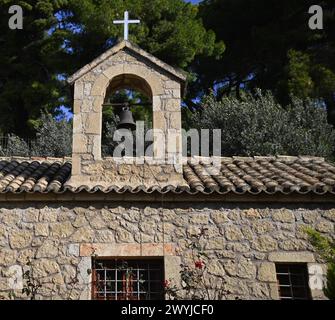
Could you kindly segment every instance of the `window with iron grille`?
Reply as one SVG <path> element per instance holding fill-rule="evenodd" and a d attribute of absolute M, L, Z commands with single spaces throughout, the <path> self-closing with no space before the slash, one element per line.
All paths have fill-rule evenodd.
<path fill-rule="evenodd" d="M 307 300 L 311 299 L 309 287 L 308 283 L 308 279 L 307 264 L 276 264 L 276 269 L 277 279 L 279 290 L 280 299 L 285 300 Z"/>
<path fill-rule="evenodd" d="M 163 259 L 145 260 L 119 259 L 94 259 L 93 262 L 93 288 L 92 286 L 93 299 L 102 300 L 159 300 L 164 299 L 164 278 Z"/>

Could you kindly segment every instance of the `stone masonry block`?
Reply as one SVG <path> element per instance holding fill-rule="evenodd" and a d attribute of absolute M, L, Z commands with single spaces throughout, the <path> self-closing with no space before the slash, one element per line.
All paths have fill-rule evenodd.
<path fill-rule="evenodd" d="M 82 119 L 83 121 L 83 115 L 80 113 L 75 113 L 73 117 L 73 134 L 80 133 L 84 132 L 83 131 L 83 124 Z"/>
<path fill-rule="evenodd" d="M 86 153 L 87 151 L 87 145 L 88 147 L 87 140 L 87 136 L 83 134 L 74 134 L 73 137 L 73 153 Z"/>
<path fill-rule="evenodd" d="M 96 80 L 91 90 L 91 96 L 103 96 L 105 95 L 105 91 L 107 88 L 109 81 L 109 79 L 103 74 L 101 74 Z"/>
<path fill-rule="evenodd" d="M 102 112 L 102 105 L 104 102 L 104 98 L 100 96 L 95 96 L 93 99 L 93 112 Z"/>
<path fill-rule="evenodd" d="M 73 110 L 74 114 L 79 114 L 81 109 L 82 100 L 76 99 L 75 98 L 73 106 Z"/>
<path fill-rule="evenodd" d="M 309 252 L 271 252 L 273 253 L 269 253 L 269 261 L 277 262 L 298 263 L 304 263 L 315 262 L 315 259 L 313 253 Z"/>
<path fill-rule="evenodd" d="M 269 282 L 275 282 L 277 281 L 276 276 L 276 272 L 275 263 L 265 262 L 263 263 L 261 263 L 258 269 L 258 278 L 260 281 Z"/>
<path fill-rule="evenodd" d="M 168 127 L 174 129 L 180 130 L 181 128 L 181 113 L 180 111 L 178 112 L 169 112 L 169 120 Z"/>
<path fill-rule="evenodd" d="M 160 96 L 153 96 L 152 102 L 153 106 L 153 112 L 162 111 L 163 111 L 162 100 Z"/>
<path fill-rule="evenodd" d="M 85 131 L 86 134 L 96 134 L 101 135 L 102 123 L 102 113 L 95 113 L 93 112 L 88 114 Z"/>
<path fill-rule="evenodd" d="M 159 129 L 164 131 L 165 132 L 167 128 L 167 123 L 165 115 L 166 115 L 165 112 L 159 111 L 155 111 L 157 112 L 153 112 L 153 125 L 154 129 Z"/>
<path fill-rule="evenodd" d="M 78 155 L 74 154 L 72 157 L 72 176 L 80 175 L 81 173 L 81 157 Z"/>
<path fill-rule="evenodd" d="M 74 99 L 82 100 L 84 95 L 84 83 L 80 81 L 77 81 L 74 86 Z"/>
<path fill-rule="evenodd" d="M 113 65 L 104 71 L 103 74 L 109 79 L 111 79 L 116 76 L 123 73 L 124 72 L 124 68 L 123 64 L 118 64 L 120 65 Z"/>

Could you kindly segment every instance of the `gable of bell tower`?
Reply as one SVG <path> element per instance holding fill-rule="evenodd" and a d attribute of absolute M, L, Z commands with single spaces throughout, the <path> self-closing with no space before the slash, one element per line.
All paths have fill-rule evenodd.
<path fill-rule="evenodd" d="M 143 185 L 150 184 L 162 186 L 180 184 L 182 180 L 181 161 L 182 157 L 181 116 L 181 95 L 187 77 L 180 71 L 168 65 L 136 46 L 127 41 L 122 41 L 69 78 L 69 82 L 74 85 L 74 107 L 72 168 L 71 185 L 91 185 L 99 183 L 103 186 L 112 184 L 119 185 Z M 137 165 L 131 166 L 135 159 L 118 158 L 102 158 L 101 152 L 102 130 L 102 110 L 108 91 L 131 86 L 147 95 L 152 104 L 153 122 L 153 159 L 146 159 L 142 162 L 135 158 Z M 120 170 L 133 173 L 125 178 L 118 174 Z M 160 131 L 164 139 L 159 139 L 155 132 Z"/>

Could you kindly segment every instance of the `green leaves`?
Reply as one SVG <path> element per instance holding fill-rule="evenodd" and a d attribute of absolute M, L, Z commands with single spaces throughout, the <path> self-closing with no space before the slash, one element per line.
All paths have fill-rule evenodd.
<path fill-rule="evenodd" d="M 113 1 L 113 5 L 108 1 L 102 1 L 96 2 L 89 0 L 79 2 L 73 0 L 70 5 L 73 16 L 68 19 L 68 22 L 80 22 L 83 31 L 71 36 L 75 50 L 83 52 L 81 66 L 87 63 L 97 55 L 105 50 L 105 44 L 108 39 L 115 39 L 122 36 L 122 27 L 113 24 L 113 20 L 122 17 L 125 9 L 129 10 L 131 18 L 137 18 L 141 19 L 141 25 L 130 26 L 130 40 L 134 42 L 144 49 L 160 58 L 166 62 L 176 66 L 186 68 L 193 60 L 196 55 L 205 53 L 210 55 L 216 47 L 214 34 L 207 32 L 198 16 L 198 10 L 195 6 L 188 4 L 181 0 L 157 0 L 147 1 L 143 0 L 129 1 Z M 92 46 L 95 50 L 84 53 L 83 49 L 88 45 Z"/>
<path fill-rule="evenodd" d="M 52 0 L 41 0 L 37 1 L 29 0 L 16 2 L 0 0 L 0 13 L 2 17 L 0 25 L 0 31 L 4 45 L 0 45 L 0 128 L 5 133 L 12 132 L 26 138 L 33 136 L 34 132 L 29 125 L 29 120 L 36 120 L 40 115 L 42 108 L 52 113 L 60 104 L 60 98 L 65 95 L 63 83 L 56 79 L 56 75 L 65 71 L 68 66 L 64 60 L 62 44 L 67 33 L 53 35 L 51 30 L 57 26 L 57 20 L 54 15 L 60 7 Z M 12 4 L 18 4 L 22 6 L 24 14 L 24 28 L 20 32 L 9 30 L 7 23 L 8 19 L 8 7 Z"/>
<path fill-rule="evenodd" d="M 305 232 L 309 235 L 309 240 L 323 260 L 328 263 L 335 263 L 335 242 L 326 237 L 321 235 L 320 233 L 309 227 L 305 229 Z"/>
<path fill-rule="evenodd" d="M 203 0 L 198 7 L 206 29 L 215 31 L 217 40 L 223 40 L 228 48 L 220 59 L 212 57 L 196 57 L 191 69 L 200 75 L 195 85 L 191 85 L 191 89 L 197 92 L 211 88 L 219 86 L 218 97 L 244 90 L 253 90 L 258 87 L 264 90 L 271 90 L 279 101 L 284 104 L 288 103 L 292 94 L 303 99 L 311 98 L 323 101 L 327 108 L 329 122 L 335 125 L 335 66 L 333 57 L 335 49 L 334 35 L 335 31 L 335 18 L 333 0 L 323 0 L 321 4 L 324 10 L 324 30 L 311 30 L 308 26 L 309 15 L 307 10 L 311 5 L 315 4 L 313 0 L 284 0 L 280 1 L 274 0 L 259 1 L 241 0 Z"/>
<path fill-rule="evenodd" d="M 289 62 L 288 65 L 288 90 L 289 94 L 294 95 L 301 98 L 305 98 L 311 96 L 314 88 L 314 84 L 309 72 L 311 63 L 309 55 L 304 53 L 293 50 L 289 50 L 288 55 Z"/>
<path fill-rule="evenodd" d="M 327 265 L 328 268 L 326 278 L 327 279 L 326 286 L 324 289 L 324 292 L 327 297 L 332 300 L 335 300 L 335 241 L 331 239 L 320 234 L 320 233 L 309 227 L 304 230 L 309 235 L 309 240 L 314 247 L 317 252 Z"/>
<path fill-rule="evenodd" d="M 54 115 L 59 106 L 63 104 L 70 106 L 72 98 L 69 89 L 62 80 L 56 79 L 59 74 L 67 76 L 93 60 L 116 42 L 117 38 L 122 36 L 123 31 L 121 26 L 113 24 L 113 20 L 123 17 L 123 11 L 129 10 L 131 18 L 141 18 L 141 25 L 130 26 L 130 40 L 164 61 L 173 65 L 187 69 L 197 55 L 207 56 L 220 54 L 225 50 L 222 42 L 216 43 L 215 34 L 205 29 L 201 20 L 198 16 L 198 7 L 180 0 L 133 0 L 129 1 L 117 0 L 112 1 L 106 0 L 97 1 L 93 0 L 27 0 L 19 2 L 0 0 L 0 13 L 3 18 L 0 22 L 1 43 L 7 44 L 0 47 L 0 127 L 2 132 L 7 133 L 11 132 L 23 137 L 33 137 L 35 133 L 29 124 L 39 118 L 42 109 Z M 7 23 L 8 7 L 11 3 L 23 5 L 24 15 L 24 29 L 19 32 L 9 31 Z"/>
<path fill-rule="evenodd" d="M 15 155 L 25 157 L 23 156 L 28 156 L 30 153 L 29 147 L 28 143 L 19 137 L 12 134 L 10 134 L 4 139 L 7 139 L 7 144 L 4 148 L 0 146 L 0 156 L 8 156 Z"/>
<path fill-rule="evenodd" d="M 206 97 L 203 101 L 204 109 L 191 117 L 191 125 L 196 128 L 222 129 L 222 154 L 227 156 L 238 155 L 252 156 L 261 155 L 311 155 L 328 157 L 332 156 L 335 133 L 331 125 L 327 124 L 327 117 L 324 108 L 316 102 L 311 100 L 304 102 L 297 98 L 293 98 L 291 104 L 285 108 L 278 104 L 272 94 L 258 91 L 256 97 L 250 94 L 245 94 L 241 100 L 233 97 L 224 97 L 221 101 L 217 101 L 213 94 Z"/>
<path fill-rule="evenodd" d="M 28 143 L 28 142 L 13 134 L 8 135 L 7 139 L 8 139 L 7 145 L 4 149 L 0 147 L 0 156 L 10 156 L 14 155 L 27 157 L 31 156 L 58 157 L 70 156 L 72 151 L 72 124 L 64 120 L 57 121 L 51 114 L 43 113 L 38 120 L 30 121 L 30 124 L 34 127 L 37 132 L 36 138 Z"/>
<path fill-rule="evenodd" d="M 289 60 L 287 68 L 288 81 L 287 82 L 287 90 L 290 95 L 294 95 L 301 98 L 316 97 L 327 97 L 331 92 L 335 92 L 335 73 L 324 65 L 315 63 L 309 54 L 291 49 L 288 53 L 288 58 Z"/>
<path fill-rule="evenodd" d="M 327 277 L 327 285 L 325 289 L 324 290 L 325 295 L 330 299 L 333 300 L 335 300 L 335 264 L 334 262 L 328 264 Z"/>

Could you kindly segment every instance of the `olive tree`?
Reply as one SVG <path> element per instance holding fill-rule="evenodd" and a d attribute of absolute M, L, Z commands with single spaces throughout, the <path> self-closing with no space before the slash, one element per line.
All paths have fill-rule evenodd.
<path fill-rule="evenodd" d="M 70 156 L 72 151 L 72 127 L 71 123 L 65 120 L 58 120 L 48 113 L 42 113 L 38 121 L 36 121 L 36 137 L 28 143 L 27 141 L 13 134 L 7 135 L 3 141 L 7 142 L 0 145 L 0 156 L 17 156 L 28 157 L 32 156 L 51 157 L 59 157 Z"/>
<path fill-rule="evenodd" d="M 233 97 L 224 97 L 221 101 L 216 100 L 213 93 L 203 99 L 203 109 L 192 116 L 190 122 L 193 127 L 199 129 L 222 129 L 222 155 L 226 156 L 239 155 L 246 156 L 269 155 L 307 155 L 331 157 L 334 150 L 335 131 L 327 122 L 326 109 L 315 101 L 292 98 L 290 105 L 283 107 L 278 103 L 270 92 L 262 93 L 259 89 L 256 95 L 246 94 L 240 99 Z"/>

